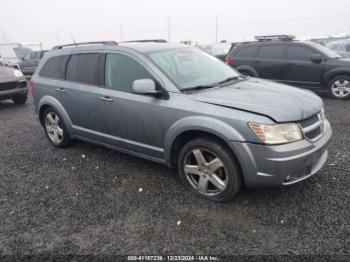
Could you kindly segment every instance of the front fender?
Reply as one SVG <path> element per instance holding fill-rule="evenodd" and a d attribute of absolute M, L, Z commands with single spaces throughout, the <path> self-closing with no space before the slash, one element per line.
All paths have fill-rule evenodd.
<path fill-rule="evenodd" d="M 323 81 L 323 85 L 325 85 L 326 86 L 333 77 L 337 75 L 349 75 L 350 77 L 350 69 L 347 67 L 340 67 L 333 69 L 327 72 L 324 76 Z"/>
<path fill-rule="evenodd" d="M 177 137 L 183 133 L 189 131 L 199 131 L 208 133 L 216 136 L 227 142 L 230 141 L 245 141 L 245 139 L 236 129 L 222 121 L 210 117 L 202 116 L 191 116 L 179 120 L 172 125 L 169 129 L 165 137 L 165 141 L 164 145 L 165 151 L 165 159 L 167 163 L 171 163 L 171 149 L 174 142 Z"/>
<path fill-rule="evenodd" d="M 42 107 L 45 106 L 49 106 L 54 108 L 59 114 L 62 117 L 65 124 L 65 126 L 67 130 L 70 135 L 73 133 L 72 130 L 72 124 L 71 120 L 68 115 L 66 111 L 60 102 L 55 98 L 51 96 L 47 96 L 47 95 L 41 98 L 38 104 L 37 111 L 38 116 Z"/>

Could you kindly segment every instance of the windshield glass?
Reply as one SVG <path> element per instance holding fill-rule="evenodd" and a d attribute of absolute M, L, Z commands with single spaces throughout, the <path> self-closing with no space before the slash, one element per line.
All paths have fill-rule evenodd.
<path fill-rule="evenodd" d="M 313 46 L 321 52 L 330 58 L 342 58 L 342 56 L 326 47 L 321 45 L 321 44 L 316 43 L 312 43 Z"/>
<path fill-rule="evenodd" d="M 197 48 L 180 48 L 178 49 L 172 49 L 153 52 L 149 54 L 150 58 L 177 86 L 181 90 L 190 89 L 197 86 L 203 86 L 212 85 L 232 77 L 238 77 L 239 73 L 221 61 L 209 54 Z"/>

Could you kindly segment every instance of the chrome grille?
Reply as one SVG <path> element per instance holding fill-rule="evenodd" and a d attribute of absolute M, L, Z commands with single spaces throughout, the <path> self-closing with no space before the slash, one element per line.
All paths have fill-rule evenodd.
<path fill-rule="evenodd" d="M 300 121 L 299 123 L 302 129 L 305 138 L 308 140 L 313 142 L 317 140 L 322 137 L 324 130 L 325 126 L 324 121 L 325 121 L 325 117 L 323 111 L 320 112 L 320 113 L 313 116 L 307 119 Z"/>

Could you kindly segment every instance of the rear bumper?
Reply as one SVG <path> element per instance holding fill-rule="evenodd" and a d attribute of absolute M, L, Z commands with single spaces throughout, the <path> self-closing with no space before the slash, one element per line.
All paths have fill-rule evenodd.
<path fill-rule="evenodd" d="M 332 131 L 329 123 L 326 119 L 325 125 L 326 127 L 323 136 L 315 142 L 311 142 L 304 140 L 289 144 L 274 146 L 270 146 L 246 143 L 234 142 L 230 143 L 231 148 L 235 151 L 241 166 L 246 185 L 250 187 L 261 186 L 273 186 L 290 185 L 304 180 L 318 172 L 326 162 L 328 154 L 327 148 L 332 135 Z"/>

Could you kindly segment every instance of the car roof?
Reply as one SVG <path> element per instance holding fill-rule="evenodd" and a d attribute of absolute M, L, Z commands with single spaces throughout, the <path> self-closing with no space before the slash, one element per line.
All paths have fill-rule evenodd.
<path fill-rule="evenodd" d="M 291 41 L 275 40 L 272 41 L 258 41 L 246 42 L 238 44 L 237 47 L 238 48 L 250 46 L 256 46 L 267 45 L 282 44 L 286 44 L 284 45 L 291 44 L 310 45 L 311 45 L 314 43 L 309 41 L 303 41 L 295 40 Z"/>
<path fill-rule="evenodd" d="M 82 46 L 77 46 L 67 47 L 59 49 L 55 49 L 50 52 L 52 54 L 67 54 L 72 52 L 76 53 L 97 50 L 120 50 L 131 49 L 141 53 L 147 53 L 156 51 L 160 51 L 173 49 L 180 48 L 189 48 L 190 46 L 182 44 L 174 43 L 167 43 L 145 42 L 123 42 L 115 45 L 110 44 L 100 45 L 94 44 Z"/>

